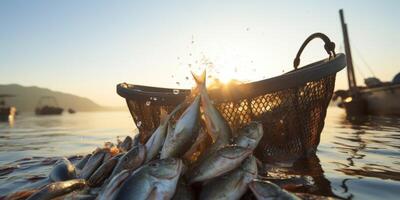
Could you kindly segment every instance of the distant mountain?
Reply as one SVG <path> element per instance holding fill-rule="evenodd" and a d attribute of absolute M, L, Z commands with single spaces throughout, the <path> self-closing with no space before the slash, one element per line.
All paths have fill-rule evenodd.
<path fill-rule="evenodd" d="M 27 87 L 16 84 L 10 84 L 6 85 L 0 85 L 0 94 L 11 94 L 16 96 L 14 97 L 6 99 L 6 104 L 16 106 L 18 111 L 34 111 L 34 110 L 38 104 L 39 100 L 42 96 L 53 96 L 57 101 L 59 106 L 65 109 L 72 108 L 77 111 L 98 111 L 111 110 L 111 108 L 101 106 L 97 104 L 91 100 L 87 98 L 81 97 L 75 95 L 54 91 L 44 88 L 40 88 L 35 86 Z M 43 100 L 43 104 L 47 104 L 51 105 L 52 102 Z"/>

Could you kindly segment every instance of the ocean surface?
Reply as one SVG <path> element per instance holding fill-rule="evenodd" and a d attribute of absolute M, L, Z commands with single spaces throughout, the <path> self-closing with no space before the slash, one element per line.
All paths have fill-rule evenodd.
<path fill-rule="evenodd" d="M 321 140 L 316 156 L 293 169 L 295 174 L 311 176 L 313 184 L 308 188 L 300 190 L 304 193 L 334 197 L 340 199 L 400 199 L 400 118 L 376 117 L 369 117 L 347 120 L 343 110 L 335 107 L 330 107 L 325 122 L 325 127 L 321 136 Z M 60 116 L 49 116 L 39 117 L 31 113 L 21 113 L 12 123 L 0 122 L 0 196 L 17 191 L 23 187 L 46 177 L 53 164 L 61 157 L 65 156 L 74 162 L 79 159 L 79 155 L 84 155 L 91 152 L 97 147 L 102 147 L 106 141 L 116 142 L 117 137 L 123 138 L 128 135 L 133 136 L 136 132 L 132 119 L 128 111 L 124 112 L 96 112 L 70 114 L 66 113 Z"/>

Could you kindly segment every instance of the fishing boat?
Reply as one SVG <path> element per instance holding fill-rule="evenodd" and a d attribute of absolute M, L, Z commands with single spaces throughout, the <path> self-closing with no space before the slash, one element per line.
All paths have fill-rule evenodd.
<path fill-rule="evenodd" d="M 74 109 L 70 108 L 68 109 L 68 113 L 73 114 L 77 113 L 76 112 Z"/>
<path fill-rule="evenodd" d="M 356 81 L 348 33 L 347 25 L 344 19 L 343 9 L 339 11 L 344 40 L 344 45 L 345 49 L 347 66 L 347 74 L 349 89 L 347 90 L 341 90 L 335 91 L 333 98 L 335 100 L 340 98 L 339 106 L 345 109 L 348 116 L 367 115 L 379 115 L 400 116 L 400 72 L 395 76 L 391 82 L 383 82 L 375 77 L 365 79 L 365 86 L 358 86 Z"/>
<path fill-rule="evenodd" d="M 6 94 L 0 94 L 0 121 L 8 121 L 13 118 L 16 114 L 16 108 L 13 106 L 7 106 L 5 100 L 5 98 L 9 98 L 14 97 L 14 95 Z"/>
<path fill-rule="evenodd" d="M 56 98 L 52 96 L 44 96 L 40 98 L 37 106 L 35 110 L 35 114 L 38 115 L 58 115 L 62 114 L 63 110 L 63 108 L 59 107 Z M 48 102 L 47 104 L 43 103 L 47 101 Z M 49 103 L 51 104 L 48 104 Z"/>

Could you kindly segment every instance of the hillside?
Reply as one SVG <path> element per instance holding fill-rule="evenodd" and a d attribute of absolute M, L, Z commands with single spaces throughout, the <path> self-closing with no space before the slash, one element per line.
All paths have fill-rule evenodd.
<path fill-rule="evenodd" d="M 58 102 L 59 106 L 65 109 L 72 108 L 78 111 L 94 111 L 109 110 L 109 108 L 103 107 L 97 104 L 91 100 L 87 98 L 81 97 L 75 95 L 54 91 L 44 88 L 34 87 L 36 86 L 27 87 L 16 84 L 10 84 L 6 85 L 0 85 L 0 94 L 11 94 L 16 96 L 14 97 L 6 99 L 6 104 L 16 106 L 17 110 L 22 112 L 27 111 L 33 111 L 37 105 L 39 100 L 43 96 L 51 96 L 55 97 Z M 50 102 L 48 101 L 44 101 L 43 103 Z"/>

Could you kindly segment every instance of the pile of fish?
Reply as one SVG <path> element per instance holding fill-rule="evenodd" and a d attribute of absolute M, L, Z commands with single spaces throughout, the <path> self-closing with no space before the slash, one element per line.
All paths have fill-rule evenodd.
<path fill-rule="evenodd" d="M 127 199 L 143 200 L 148 199 L 241 199 L 246 192 L 252 194 L 251 198 L 262 199 L 298 199 L 300 198 L 273 183 L 262 179 L 258 174 L 258 161 L 253 155 L 253 151 L 257 146 L 263 134 L 262 124 L 258 122 L 252 122 L 238 131 L 233 133 L 225 120 L 215 107 L 207 92 L 205 84 L 205 73 L 200 77 L 194 76 L 197 86 L 193 91 L 191 96 L 185 102 L 178 106 L 169 114 L 165 111 L 161 112 L 160 125 L 144 143 L 139 142 L 140 133 L 133 138 L 127 136 L 124 140 L 114 144 L 108 141 L 103 148 L 98 148 L 92 153 L 85 156 L 74 165 L 67 159 L 62 159 L 57 162 L 51 171 L 47 179 L 36 182 L 23 190 L 9 195 L 6 199 L 26 199 L 30 200 L 43 199 L 96 199 L 100 200 Z M 180 116 L 175 116 L 179 110 L 183 111 Z M 177 119 L 173 123 L 172 116 Z"/>

